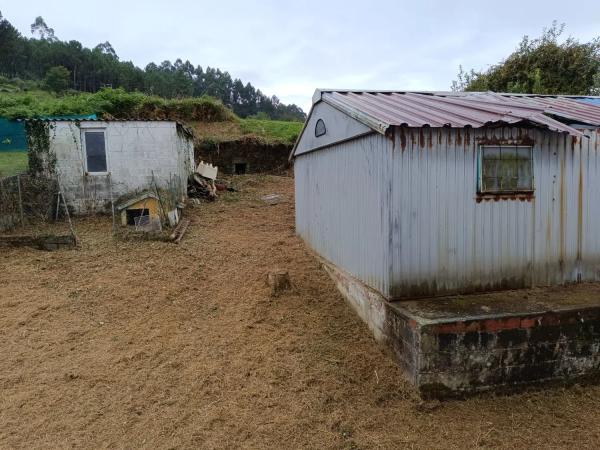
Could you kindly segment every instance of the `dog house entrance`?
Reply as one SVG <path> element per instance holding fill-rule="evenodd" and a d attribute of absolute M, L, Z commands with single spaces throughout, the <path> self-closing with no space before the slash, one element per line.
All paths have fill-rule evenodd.
<path fill-rule="evenodd" d="M 142 209 L 129 209 L 126 211 L 127 219 L 127 225 L 135 225 L 135 219 L 142 216 L 149 216 L 149 210 L 146 208 Z"/>

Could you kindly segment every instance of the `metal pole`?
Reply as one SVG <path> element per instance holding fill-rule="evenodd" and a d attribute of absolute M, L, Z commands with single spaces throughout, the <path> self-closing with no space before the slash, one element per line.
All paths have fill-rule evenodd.
<path fill-rule="evenodd" d="M 60 203 L 61 203 L 60 190 L 59 191 L 57 194 L 56 206 L 55 221 L 56 222 L 58 222 L 59 217 Z"/>
<path fill-rule="evenodd" d="M 112 177 L 110 172 L 108 175 L 109 188 L 110 196 L 111 207 L 112 219 L 112 228 L 113 234 L 115 233 L 116 229 L 115 208 L 113 193 L 112 184 Z"/>
<path fill-rule="evenodd" d="M 17 175 L 18 196 L 19 198 L 20 218 L 21 224 L 23 228 L 25 227 L 24 222 L 24 217 L 22 199 L 20 176 L 21 175 Z"/>
<path fill-rule="evenodd" d="M 59 195 L 61 196 L 62 201 L 68 221 L 69 227 L 72 235 L 75 240 L 76 245 L 77 243 L 77 237 L 75 233 L 66 202 L 63 194 L 62 191 L 59 191 Z"/>

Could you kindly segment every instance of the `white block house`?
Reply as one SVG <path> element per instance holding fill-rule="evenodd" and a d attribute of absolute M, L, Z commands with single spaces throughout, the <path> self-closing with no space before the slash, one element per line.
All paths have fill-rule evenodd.
<path fill-rule="evenodd" d="M 133 192 L 157 188 L 175 190 L 181 199 L 185 199 L 187 188 L 187 179 L 194 169 L 193 137 L 190 131 L 181 124 L 174 121 L 86 120 L 56 120 L 49 122 L 50 153 L 55 159 L 55 170 L 67 202 L 78 213 L 110 209 L 111 201 Z"/>

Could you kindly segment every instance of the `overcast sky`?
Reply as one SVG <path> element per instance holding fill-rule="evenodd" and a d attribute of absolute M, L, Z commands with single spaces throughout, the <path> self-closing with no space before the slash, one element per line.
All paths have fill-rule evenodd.
<path fill-rule="evenodd" d="M 9 0 L 0 5 L 1 13 L 26 36 L 30 36 L 30 25 L 36 16 L 41 15 L 59 38 L 65 40 L 75 39 L 90 47 L 109 40 L 122 60 L 131 60 L 141 67 L 152 61 L 188 59 L 195 65 L 218 67 L 287 103 L 296 103 L 308 111 L 313 90 L 318 87 L 341 88 L 448 90 L 460 63 L 466 68 L 482 69 L 497 62 L 514 50 L 523 35 L 537 36 L 555 20 L 567 23 L 566 32 L 585 42 L 600 34 L 600 3 L 596 0 L 581 0 L 571 3 L 556 0 L 530 1 L 403 1 L 271 1 L 250 0 L 192 1 L 115 1 L 111 0 L 93 1 L 25 1 Z"/>

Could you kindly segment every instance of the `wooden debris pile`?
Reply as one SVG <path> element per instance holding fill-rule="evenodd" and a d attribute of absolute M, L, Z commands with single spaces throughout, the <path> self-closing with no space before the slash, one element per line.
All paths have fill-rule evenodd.
<path fill-rule="evenodd" d="M 207 163 L 201 161 L 198 165 L 195 172 L 188 178 L 188 196 L 191 198 L 201 198 L 210 201 L 214 201 L 217 197 L 217 188 L 215 185 L 215 181 L 217 174 L 218 168 Z"/>

